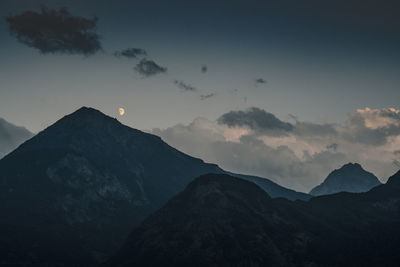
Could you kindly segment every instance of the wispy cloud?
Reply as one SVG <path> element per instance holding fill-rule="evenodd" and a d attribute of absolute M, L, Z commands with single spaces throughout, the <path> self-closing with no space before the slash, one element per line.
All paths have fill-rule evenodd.
<path fill-rule="evenodd" d="M 214 93 L 209 93 L 211 94 L 201 95 L 200 94 L 200 98 L 201 100 L 205 100 L 213 97 L 217 95 Z"/>
<path fill-rule="evenodd" d="M 159 65 L 152 60 L 144 59 L 142 59 L 134 68 L 135 71 L 141 75 L 147 77 L 153 76 L 161 73 L 165 73 L 167 72 L 167 68 Z"/>
<path fill-rule="evenodd" d="M 257 78 L 255 81 L 255 83 L 256 87 L 260 85 L 262 85 L 268 83 L 268 81 L 262 78 Z"/>
<path fill-rule="evenodd" d="M 182 81 L 176 80 L 174 80 L 174 84 L 183 91 L 197 91 L 197 88 L 189 84 Z"/>
<path fill-rule="evenodd" d="M 143 49 L 139 48 L 129 48 L 125 49 L 117 51 L 114 52 L 114 56 L 118 57 L 122 57 L 131 58 L 138 59 L 136 58 L 147 56 L 147 52 Z"/>

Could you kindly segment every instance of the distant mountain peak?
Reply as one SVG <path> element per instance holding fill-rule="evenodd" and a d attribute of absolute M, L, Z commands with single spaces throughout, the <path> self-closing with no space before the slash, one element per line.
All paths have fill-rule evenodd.
<path fill-rule="evenodd" d="M 0 118 L 0 158 L 7 154 L 16 148 L 25 141 L 32 137 L 34 133 L 32 133 L 25 128 L 20 126 L 17 126 L 9 122 L 2 118 Z"/>
<path fill-rule="evenodd" d="M 359 163 L 347 163 L 340 168 L 332 171 L 322 183 L 311 190 L 310 193 L 312 195 L 323 195 L 336 193 L 341 192 L 365 192 L 376 186 L 381 184 L 377 177 L 373 174 L 363 169 Z"/>

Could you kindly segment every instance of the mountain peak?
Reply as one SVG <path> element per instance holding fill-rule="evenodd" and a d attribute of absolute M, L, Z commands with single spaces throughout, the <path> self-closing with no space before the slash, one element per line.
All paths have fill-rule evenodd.
<path fill-rule="evenodd" d="M 85 106 L 82 106 L 82 107 L 78 109 L 74 112 L 71 114 L 100 114 L 98 113 L 105 115 L 102 112 L 94 108 Z"/>
<path fill-rule="evenodd" d="M 364 170 L 360 164 L 356 163 L 347 163 L 340 168 L 335 170 L 328 175 L 326 179 L 322 183 L 311 190 L 309 194 L 316 195 L 323 195 L 336 193 L 341 192 L 365 192 L 376 186 L 381 184 L 376 176 L 371 173 Z"/>
<path fill-rule="evenodd" d="M 102 122 L 109 121 L 117 122 L 120 124 L 116 118 L 113 118 L 109 116 L 94 108 L 90 107 L 83 106 L 74 112 L 68 115 L 67 115 L 60 120 L 61 121 L 65 119 L 74 120 L 84 120 L 85 122 L 96 121 L 104 121 Z"/>

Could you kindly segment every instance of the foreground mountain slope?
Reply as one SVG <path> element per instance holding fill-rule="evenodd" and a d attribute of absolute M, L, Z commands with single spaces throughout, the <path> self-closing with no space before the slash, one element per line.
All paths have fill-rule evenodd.
<path fill-rule="evenodd" d="M 381 184 L 377 177 L 371 173 L 366 171 L 362 168 L 360 164 L 354 163 L 349 163 L 336 170 L 335 170 L 328 175 L 326 179 L 322 183 L 311 190 L 309 194 L 316 196 L 336 193 L 341 192 L 365 192 L 376 186 Z"/>
<path fill-rule="evenodd" d="M 139 227 L 134 230 L 121 250 L 108 262 L 109 266 L 284 266 L 398 266 L 400 241 L 400 172 L 390 178 L 387 184 L 379 186 L 366 193 L 341 193 L 313 198 L 309 202 L 272 199 L 256 185 L 229 176 L 212 174 L 199 177 L 188 186 L 185 191 L 169 201 L 165 206 L 149 217 Z"/>
<path fill-rule="evenodd" d="M 33 134 L 23 127 L 16 126 L 12 124 L 1 118 L 0 119 L 0 158 L 1 158 L 16 148 L 25 141 L 32 137 L 34 135 Z"/>
<path fill-rule="evenodd" d="M 0 213 L 6 215 L 6 219 L 0 221 L 0 258 L 3 262 L 13 264 L 21 261 L 34 264 L 65 264 L 100 261 L 105 259 L 120 246 L 132 228 L 182 190 L 197 176 L 207 173 L 224 173 L 217 165 L 209 164 L 180 152 L 166 144 L 159 137 L 130 128 L 94 109 L 84 107 L 71 114 L 66 116 L 22 145 L 0 161 Z M 276 195 L 304 198 L 309 196 L 273 184 Z M 271 182 L 261 178 L 251 178 L 264 185 L 264 189 L 268 190 Z M 282 188 L 282 194 L 277 193 L 277 189 Z"/>
<path fill-rule="evenodd" d="M 141 226 L 134 231 L 121 251 L 111 259 L 108 266 L 288 266 L 289 261 L 294 259 L 287 258 L 287 251 L 301 251 L 303 247 L 304 237 L 297 229 L 302 229 L 301 222 L 295 219 L 296 213 L 290 214 L 278 200 L 277 205 L 273 204 L 274 200 L 260 188 L 253 183 L 227 175 L 208 174 L 198 178 L 189 185 L 184 192 L 173 198 L 162 208 L 145 220 Z M 296 238 L 298 242 L 290 242 Z"/>

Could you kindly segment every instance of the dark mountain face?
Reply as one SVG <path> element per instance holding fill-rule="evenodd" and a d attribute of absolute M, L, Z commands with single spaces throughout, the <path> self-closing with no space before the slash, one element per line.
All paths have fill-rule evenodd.
<path fill-rule="evenodd" d="M 366 171 L 362 168 L 360 164 L 354 163 L 349 163 L 334 171 L 330 173 L 323 183 L 317 186 L 310 191 L 310 194 L 315 196 L 331 194 L 341 192 L 367 192 L 372 188 L 376 186 L 381 184 L 377 177 L 371 173 Z"/>
<path fill-rule="evenodd" d="M 25 141 L 32 137 L 34 135 L 26 129 L 25 128 L 16 126 L 8 122 L 1 118 L 0 119 L 0 158 L 1 158 L 16 148 Z"/>
<path fill-rule="evenodd" d="M 302 235 L 296 236 L 296 229 L 300 225 L 292 224 L 293 220 L 288 212 L 273 204 L 273 200 L 261 189 L 253 183 L 226 175 L 219 175 L 209 174 L 200 177 L 191 183 L 182 193 L 170 200 L 168 204 L 144 221 L 142 225 L 134 231 L 121 251 L 109 262 L 110 266 L 239 266 L 284 266 L 288 263 L 285 253 L 281 250 L 283 246 L 287 250 L 302 250 Z M 282 247 L 278 246 L 276 240 L 282 241 Z M 297 238 L 299 242 L 291 243 L 290 241 Z"/>
<path fill-rule="evenodd" d="M 19 147 L 0 161 L 0 213 L 6 215 L 5 219 L 0 221 L 0 263 L 17 263 L 21 262 L 39 264 L 83 264 L 104 260 L 120 246 L 134 226 L 139 224 L 145 217 L 166 203 L 168 199 L 180 192 L 197 176 L 207 173 L 224 173 L 217 165 L 205 163 L 201 160 L 186 155 L 169 146 L 158 137 L 128 127 L 96 110 L 89 108 L 82 108 L 72 114 L 63 118 Z M 265 179 L 247 176 L 275 196 L 306 199 L 308 195 L 283 188 Z"/>
<path fill-rule="evenodd" d="M 389 180 L 388 184 L 379 186 L 366 193 L 343 193 L 313 198 L 309 202 L 272 199 L 262 190 L 254 184 L 230 176 L 213 174 L 202 176 L 194 181 L 181 193 L 169 201 L 165 206 L 149 217 L 139 227 L 134 230 L 121 250 L 108 261 L 108 266 L 397 266 L 400 259 L 399 247 L 400 243 L 400 171 Z"/>

